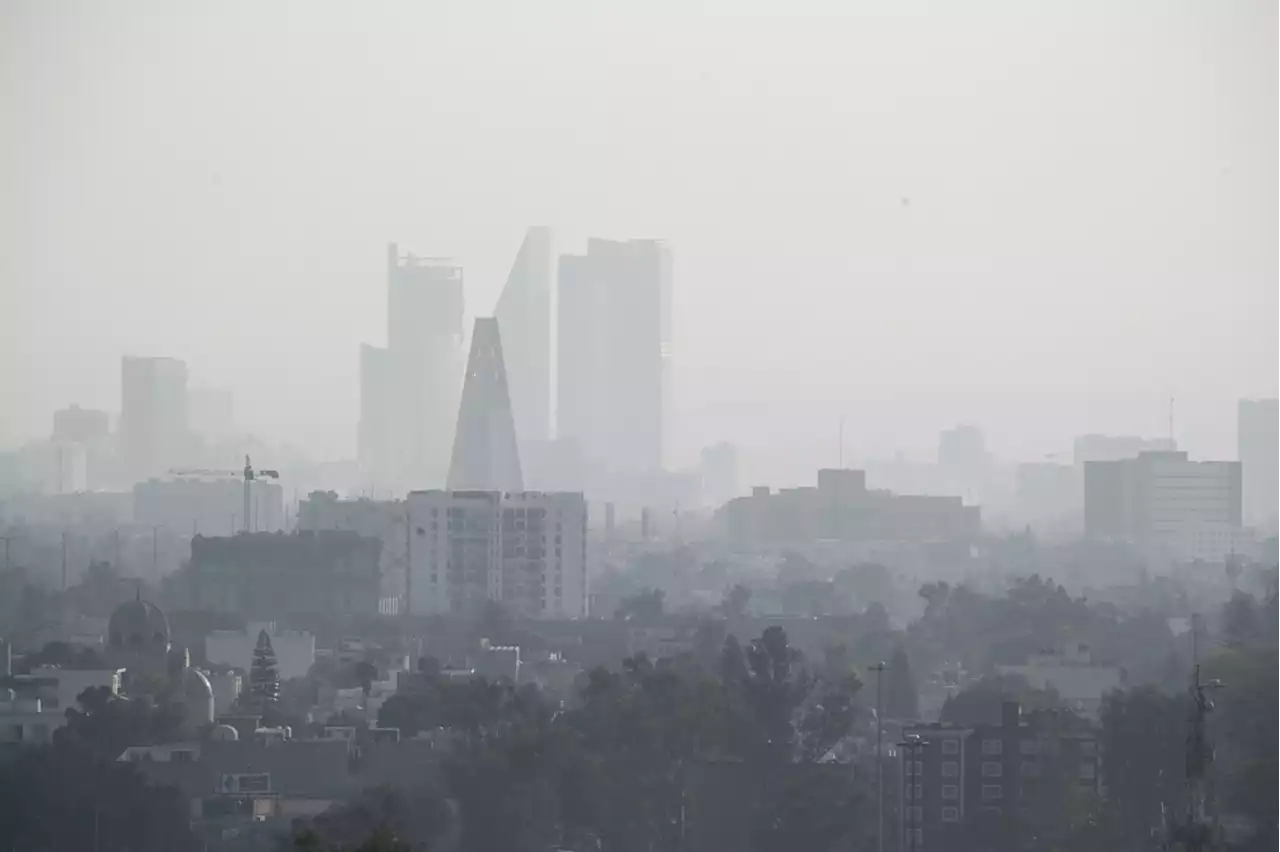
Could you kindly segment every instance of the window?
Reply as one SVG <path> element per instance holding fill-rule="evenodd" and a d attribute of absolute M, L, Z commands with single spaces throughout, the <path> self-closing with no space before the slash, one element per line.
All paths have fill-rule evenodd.
<path fill-rule="evenodd" d="M 941 774 L 944 777 L 959 777 L 959 766 L 958 762 L 952 761 L 945 761 L 942 763 Z"/>
<path fill-rule="evenodd" d="M 914 844 L 916 848 L 921 848 L 923 845 L 923 830 L 917 827 L 914 831 Z"/>
<path fill-rule="evenodd" d="M 983 785 L 981 789 L 981 796 L 983 800 L 1000 799 L 1003 795 L 1003 789 L 1001 785 Z"/>
<path fill-rule="evenodd" d="M 918 776 L 923 775 L 923 765 L 922 761 L 905 761 L 904 766 L 906 776 Z"/>
<path fill-rule="evenodd" d="M 941 788 L 941 798 L 945 800 L 958 800 L 958 785 L 943 785 Z"/>
<path fill-rule="evenodd" d="M 953 755 L 958 754 L 960 744 L 958 739 L 944 739 L 942 742 L 942 754 Z"/>
<path fill-rule="evenodd" d="M 998 739 L 982 740 L 982 755 L 1001 755 L 1003 743 Z"/>
<path fill-rule="evenodd" d="M 956 807 L 943 807 L 941 811 L 941 817 L 943 822 L 958 822 L 959 818 L 959 809 Z"/>
<path fill-rule="evenodd" d="M 171 752 L 170 758 L 172 762 L 179 763 L 189 763 L 193 761 L 193 751 L 184 749 L 182 750 L 175 750 Z"/>
<path fill-rule="evenodd" d="M 1020 742 L 1020 751 L 1022 755 L 1035 755 L 1039 753 L 1038 741 L 1033 739 L 1025 739 Z"/>
<path fill-rule="evenodd" d="M 1027 761 L 1023 760 L 1020 766 L 1020 774 L 1025 777 L 1040 777 L 1040 765 L 1035 761 Z"/>
<path fill-rule="evenodd" d="M 1096 774 L 1096 769 L 1093 763 L 1082 763 L 1079 770 L 1080 779 L 1093 781 Z"/>
<path fill-rule="evenodd" d="M 998 762 L 988 761 L 982 763 L 981 770 L 982 777 L 1002 777 L 1002 764 Z"/>

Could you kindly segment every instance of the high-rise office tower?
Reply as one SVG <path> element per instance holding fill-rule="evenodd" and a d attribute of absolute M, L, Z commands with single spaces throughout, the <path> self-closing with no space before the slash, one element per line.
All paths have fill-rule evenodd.
<path fill-rule="evenodd" d="M 527 232 L 495 309 L 495 317 L 500 325 L 516 433 L 520 443 L 548 440 L 550 433 L 550 346 L 550 229 L 543 227 L 530 227 Z"/>
<path fill-rule="evenodd" d="M 188 404 L 187 393 L 188 371 L 185 362 L 172 358 L 142 358 L 125 356 L 122 361 L 122 401 L 120 425 L 120 440 L 127 476 L 135 482 L 162 475 L 170 468 L 181 463 L 188 441 Z"/>
<path fill-rule="evenodd" d="M 1241 464 L 1244 517 L 1246 522 L 1252 525 L 1275 525 L 1280 498 L 1280 458 L 1276 449 L 1280 440 L 1280 403 L 1275 399 L 1241 399 L 1238 404 L 1237 442 L 1238 446 L 1238 458 Z"/>
<path fill-rule="evenodd" d="M 662 469 L 668 442 L 667 419 L 670 402 L 672 256 L 664 242 L 649 240 L 621 242 L 590 239 L 586 256 L 562 256 L 558 267 L 559 305 L 558 437 L 577 440 L 590 458 L 618 472 L 654 472 Z"/>
<path fill-rule="evenodd" d="M 462 370 L 463 269 L 446 259 L 400 255 L 396 245 L 389 245 L 387 257 L 388 340 L 385 350 L 365 346 L 361 352 L 361 421 L 359 427 L 359 449 L 367 485 L 377 492 L 402 492 L 412 488 L 437 487 L 445 483 Z"/>
<path fill-rule="evenodd" d="M 458 415 L 447 487 L 452 491 L 485 490 L 516 492 L 524 490 L 498 320 L 491 318 L 476 318 Z"/>

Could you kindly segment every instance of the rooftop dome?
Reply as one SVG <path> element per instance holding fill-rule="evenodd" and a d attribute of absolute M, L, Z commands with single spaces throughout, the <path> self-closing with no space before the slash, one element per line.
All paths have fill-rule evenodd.
<path fill-rule="evenodd" d="M 129 601 L 117 607 L 110 617 L 108 631 L 108 647 L 125 649 L 136 648 L 167 648 L 170 640 L 169 626 L 165 615 L 157 606 L 147 601 L 143 601 L 139 596 L 133 601 Z"/>

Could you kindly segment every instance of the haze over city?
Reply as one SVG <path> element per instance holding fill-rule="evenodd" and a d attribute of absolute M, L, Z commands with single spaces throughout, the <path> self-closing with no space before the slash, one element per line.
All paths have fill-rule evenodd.
<path fill-rule="evenodd" d="M 1227 456 L 1234 437 L 1226 412 L 1240 396 L 1274 396 L 1276 387 L 1275 182 L 1273 6 L 1264 3 L 972 4 L 748 4 L 704 2 L 602 8 L 597 4 L 378 3 L 359 10 L 331 3 L 129 4 L 129 13 L 95 3 L 11 4 L 1 33 L 6 111 L 0 233 L 6 323 L 1 438 L 12 445 L 46 430 L 49 411 L 72 403 L 118 411 L 120 355 L 170 355 L 187 360 L 195 382 L 231 388 L 242 426 L 327 459 L 354 455 L 358 344 L 383 333 L 383 245 L 453 258 L 465 268 L 467 317 L 490 313 L 527 224 L 552 226 L 555 252 L 581 252 L 586 236 L 665 238 L 674 253 L 673 463 L 720 438 L 738 443 L 748 479 L 788 484 L 837 459 L 838 420 L 845 419 L 845 459 L 931 454 L 939 430 L 960 422 L 982 425 L 994 453 L 1027 460 L 1069 450 L 1071 436 L 1087 430 L 1165 435 L 1171 396 L 1177 441 L 1199 456 Z"/>
<path fill-rule="evenodd" d="M 827 0 L 520 0 L 0 0 L 0 850 L 123 852 L 1270 852 L 1278 848 L 1280 608 L 1280 200 L 1277 6 L 1257 0 Z"/>

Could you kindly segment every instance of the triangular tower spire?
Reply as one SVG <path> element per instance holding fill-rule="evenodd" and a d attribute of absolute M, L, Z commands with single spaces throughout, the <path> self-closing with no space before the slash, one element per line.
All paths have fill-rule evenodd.
<path fill-rule="evenodd" d="M 449 490 L 472 490 L 523 491 L 523 483 L 498 322 L 495 318 L 476 318 L 460 405 L 447 486 Z"/>

